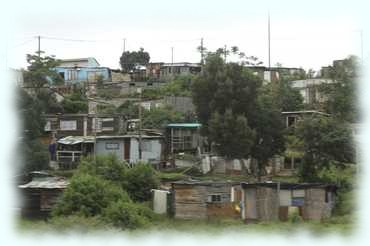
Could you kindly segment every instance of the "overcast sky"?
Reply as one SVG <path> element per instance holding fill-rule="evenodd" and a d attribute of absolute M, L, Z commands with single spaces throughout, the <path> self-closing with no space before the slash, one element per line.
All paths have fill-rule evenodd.
<path fill-rule="evenodd" d="M 268 61 L 267 22 L 268 10 L 271 17 L 271 64 L 280 63 L 284 66 L 320 69 L 321 66 L 328 65 L 335 59 L 342 59 L 351 54 L 361 56 L 361 32 L 362 28 L 360 14 L 364 10 L 352 1 L 239 1 L 235 0 L 221 1 L 201 1 L 197 0 L 171 1 L 162 0 L 150 1 L 64 1 L 15 1 L 12 6 L 15 14 L 12 21 L 14 28 L 8 42 L 7 64 L 12 68 L 26 67 L 25 54 L 37 51 L 37 35 L 49 38 L 41 38 L 41 50 L 58 58 L 95 57 L 103 67 L 119 68 L 119 58 L 123 50 L 123 39 L 126 38 L 126 50 L 136 50 L 142 47 L 150 53 L 151 61 L 171 62 L 171 47 L 174 47 L 174 62 L 199 62 L 200 56 L 196 49 L 200 44 L 200 39 L 204 37 L 204 44 L 210 51 L 225 46 L 237 46 L 248 55 L 256 56 L 267 65 Z M 69 39 L 86 41 L 68 41 Z M 50 38 L 66 39 L 58 40 Z"/>

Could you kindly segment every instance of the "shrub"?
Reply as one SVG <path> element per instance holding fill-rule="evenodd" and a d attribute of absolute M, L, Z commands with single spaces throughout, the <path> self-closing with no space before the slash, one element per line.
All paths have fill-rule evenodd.
<path fill-rule="evenodd" d="M 63 194 L 63 195 L 52 212 L 53 216 L 77 214 L 88 217 L 97 215 L 112 202 L 120 200 L 127 202 L 130 201 L 129 195 L 118 186 L 114 185 L 110 182 L 89 174 L 79 174 L 72 177 L 70 184 Z"/>
<path fill-rule="evenodd" d="M 109 223 L 111 223 L 115 226 L 119 227 L 123 229 L 135 229 L 139 227 L 142 227 L 149 224 L 149 219 L 152 219 L 154 216 L 153 212 L 148 208 L 139 204 L 129 203 L 121 200 L 113 203 L 103 211 L 103 216 L 105 220 Z"/>
<path fill-rule="evenodd" d="M 125 173 L 127 169 L 127 163 L 122 161 L 118 160 L 117 156 L 113 154 L 105 155 L 98 156 L 97 155 L 95 159 L 91 157 L 86 158 L 82 159 L 79 165 L 78 172 L 82 174 L 84 173 L 88 173 L 92 175 L 98 175 L 104 179 L 109 180 L 115 182 L 120 182 L 125 179 Z"/>
<path fill-rule="evenodd" d="M 133 168 L 127 170 L 126 175 L 125 173 L 126 178 L 122 183 L 123 188 L 128 192 L 131 198 L 135 201 L 148 201 L 151 197 L 151 189 L 157 188 L 159 185 L 159 178 L 153 167 L 145 163 L 136 163 Z"/>

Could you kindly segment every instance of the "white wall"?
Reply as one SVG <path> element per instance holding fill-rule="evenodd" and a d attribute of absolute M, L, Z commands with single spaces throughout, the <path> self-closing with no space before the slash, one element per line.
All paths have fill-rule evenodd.
<path fill-rule="evenodd" d="M 144 142 L 150 141 L 151 151 L 145 151 L 145 149 L 143 149 L 142 154 L 142 160 L 146 162 L 150 160 L 150 159 L 154 159 L 159 161 L 161 158 L 162 147 L 159 139 L 143 139 L 143 147 L 145 144 Z M 139 143 L 138 139 L 134 138 L 131 138 L 130 160 L 130 162 L 134 163 L 138 161 L 139 161 Z"/>

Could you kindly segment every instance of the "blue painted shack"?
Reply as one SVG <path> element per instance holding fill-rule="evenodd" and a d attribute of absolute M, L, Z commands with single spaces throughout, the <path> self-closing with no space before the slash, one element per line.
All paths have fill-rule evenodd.
<path fill-rule="evenodd" d="M 61 60 L 61 64 L 57 67 L 54 68 L 64 80 L 66 84 L 75 84 L 83 82 L 92 83 L 96 82 L 101 78 L 103 82 L 111 81 L 111 70 L 107 67 L 101 67 L 95 58 L 91 57 L 86 58 L 68 59 Z"/>

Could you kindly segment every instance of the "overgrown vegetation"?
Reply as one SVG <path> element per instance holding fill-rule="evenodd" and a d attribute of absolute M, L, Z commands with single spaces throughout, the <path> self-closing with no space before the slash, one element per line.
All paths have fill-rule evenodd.
<path fill-rule="evenodd" d="M 124 229 L 133 229 L 147 225 L 154 217 L 153 211 L 145 205 L 138 203 L 148 201 L 151 197 L 151 189 L 159 187 L 159 179 L 156 172 L 150 165 L 143 163 L 138 163 L 129 169 L 127 163 L 118 160 L 115 155 L 109 155 L 107 156 L 97 156 L 95 159 L 91 158 L 86 158 L 81 161 L 79 167 L 70 180 L 70 184 L 64 192 L 61 198 L 53 209 L 52 213 L 53 217 L 76 216 L 86 218 L 94 217 L 94 220 L 103 221 L 108 224 Z"/>

